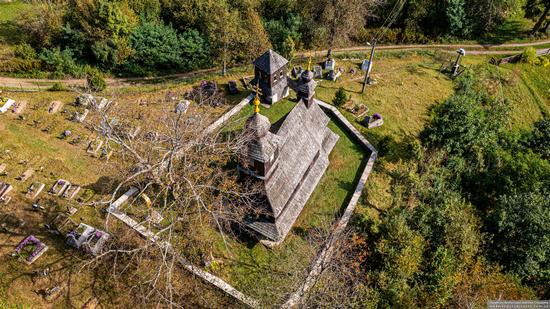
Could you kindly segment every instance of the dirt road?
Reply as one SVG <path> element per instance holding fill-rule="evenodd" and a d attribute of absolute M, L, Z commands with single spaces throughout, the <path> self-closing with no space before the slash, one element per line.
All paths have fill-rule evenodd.
<path fill-rule="evenodd" d="M 401 51 L 440 49 L 444 50 L 453 51 L 459 48 L 465 48 L 470 55 L 508 55 L 520 53 L 518 50 L 506 50 L 506 48 L 515 48 L 545 45 L 550 44 L 550 40 L 545 40 L 536 42 L 520 43 L 515 43 L 498 45 L 468 44 L 438 44 L 420 45 L 416 44 L 412 45 L 379 45 L 376 50 L 403 50 Z M 65 79 L 61 80 L 41 79 L 28 79 L 22 78 L 0 77 L 0 86 L 12 88 L 18 88 L 22 90 L 42 90 L 46 89 L 55 83 L 60 83 L 67 87 L 83 87 L 87 84 L 85 79 Z M 194 77 L 203 74 L 217 71 L 220 68 L 214 68 L 184 73 L 174 74 L 162 76 L 142 78 L 143 77 L 129 78 L 110 78 L 106 79 L 108 87 L 120 87 L 135 84 L 141 85 L 173 80 L 181 80 Z M 333 53 L 354 52 L 365 52 L 371 49 L 367 46 L 354 47 L 333 49 Z M 327 50 L 300 52 L 295 56 L 307 57 L 317 55 L 325 55 Z"/>

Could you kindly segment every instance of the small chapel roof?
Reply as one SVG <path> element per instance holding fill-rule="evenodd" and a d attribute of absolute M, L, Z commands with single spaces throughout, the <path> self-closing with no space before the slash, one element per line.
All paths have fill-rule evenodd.
<path fill-rule="evenodd" d="M 288 60 L 273 50 L 270 49 L 263 54 L 254 61 L 253 64 L 262 71 L 269 74 L 273 74 L 287 64 Z"/>

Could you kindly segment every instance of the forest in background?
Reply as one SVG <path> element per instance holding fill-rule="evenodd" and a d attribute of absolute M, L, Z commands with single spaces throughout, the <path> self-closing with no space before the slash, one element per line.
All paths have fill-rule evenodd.
<path fill-rule="evenodd" d="M 1 71 L 42 77 L 43 72 L 50 72 L 49 77 L 82 76 L 95 69 L 117 75 L 147 75 L 188 71 L 204 68 L 229 66 L 248 62 L 270 47 L 290 59 L 297 50 L 327 49 L 335 47 L 364 45 L 375 37 L 382 43 L 421 43 L 462 40 L 474 40 L 497 43 L 507 40 L 527 38 L 546 37 L 548 31 L 550 2 L 545 0 L 325 0 L 239 0 L 235 1 L 217 0 L 192 0 L 186 1 L 166 0 L 51 0 L 28 1 L 33 6 L 27 6 L 16 19 L 2 23 L 3 33 L 9 33 L 5 41 L 13 46 L 13 58 L 3 61 Z"/>

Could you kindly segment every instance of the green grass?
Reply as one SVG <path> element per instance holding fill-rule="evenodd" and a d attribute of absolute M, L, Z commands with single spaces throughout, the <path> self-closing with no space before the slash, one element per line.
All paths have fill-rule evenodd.
<path fill-rule="evenodd" d="M 20 0 L 17 0 L 10 3 L 0 3 L 0 22 L 12 21 L 18 17 L 24 10 L 30 7 L 32 7 L 32 5 L 24 2 Z"/>
<path fill-rule="evenodd" d="M 322 241 L 312 242 L 312 238 L 319 234 L 326 235 L 330 229 L 331 225 L 345 207 L 350 199 L 368 157 L 366 153 L 342 127 L 332 120 L 328 126 L 341 137 L 329 157 L 330 164 L 313 194 L 310 198 L 285 241 L 278 248 L 270 249 L 250 239 L 240 241 L 229 236 L 227 249 L 219 233 L 212 230 L 204 235 L 215 239 L 214 256 L 223 260 L 222 268 L 216 271 L 231 284 L 243 292 L 261 300 L 266 305 L 272 305 L 283 300 L 284 295 L 296 289 L 296 284 L 303 280 L 303 275 L 321 245 Z M 262 107 L 261 113 L 269 118 L 272 124 L 283 117 L 294 107 L 295 103 L 288 100 L 283 100 L 268 108 Z M 231 125 L 230 130 L 236 130 L 242 127 L 246 118 L 252 114 L 252 107 L 245 107 L 241 113 L 234 118 L 238 121 Z"/>

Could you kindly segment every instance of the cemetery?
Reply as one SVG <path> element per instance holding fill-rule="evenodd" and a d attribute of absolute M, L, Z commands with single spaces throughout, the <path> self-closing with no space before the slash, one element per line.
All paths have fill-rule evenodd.
<path fill-rule="evenodd" d="M 107 242 L 119 236 L 104 225 L 107 216 L 111 225 L 118 220 L 112 216 L 117 212 L 140 224 L 133 227 L 145 235 L 162 231 L 174 218 L 155 198 L 154 187 L 141 193 L 137 188 L 125 187 L 111 204 L 94 205 L 89 203 L 106 199 L 114 190 L 108 179 L 114 179 L 119 168 L 126 168 L 116 146 L 107 142 L 90 129 L 89 124 L 98 120 L 98 112 L 109 109 L 116 110 L 122 117 L 112 120 L 132 127 L 131 136 L 151 134 L 151 138 L 163 110 L 186 117 L 201 112 L 220 117 L 245 98 L 254 98 L 257 87 L 259 102 L 247 104 L 227 121 L 223 134 L 236 135 L 246 127 L 260 133 L 253 159 L 259 162 L 240 166 L 241 171 L 265 182 L 272 212 L 269 220 L 255 218 L 249 222 L 249 229 L 241 235 L 222 235 L 215 226 L 203 225 L 196 231 L 211 247 L 195 248 L 186 256 L 196 266 L 223 280 L 239 291 L 263 304 L 281 304 L 307 276 L 309 269 L 338 219 L 343 216 L 373 152 L 364 147 L 347 125 L 376 145 L 388 134 L 398 142 L 419 132 L 428 118 L 428 107 L 452 94 L 452 81 L 439 71 L 440 61 L 432 55 L 412 53 L 402 57 L 387 55 L 377 61 L 371 77 L 378 82 L 368 85 L 365 94 L 361 93 L 365 55 L 335 55 L 330 60 L 301 58 L 294 60 L 291 67 L 280 55 L 268 52 L 250 67 L 223 78 L 206 75 L 190 81 L 158 86 L 130 86 L 114 100 L 108 91 L 99 95 L 58 92 L 23 93 L 6 91 L 1 95 L 11 97 L 14 101 L 0 117 L 0 155 L 0 215 L 15 215 L 14 223 L 0 228 L 0 241 L 11 245 L 10 250 L 0 248 L 0 260 L 21 271 L 26 270 L 26 263 L 17 263 L 10 254 L 14 247 L 20 259 L 41 267 L 51 262 L 69 264 L 71 257 L 61 257 L 69 250 L 93 256 L 105 250 Z M 366 183 L 369 193 L 358 200 L 357 212 L 366 212 L 366 204 L 387 205 L 388 175 L 376 171 Z M 67 290 L 58 283 L 41 286 L 49 297 L 26 295 L 22 287 L 31 282 L 24 278 L 18 281 L 20 285 L 9 288 L 19 298 L 38 303 L 56 303 Z M 337 110 L 348 120 L 344 123 L 319 101 L 329 104 L 341 86 L 353 99 Z M 62 220 L 63 233 L 56 235 L 43 227 Z M 30 235 L 22 241 L 2 232 L 4 228 Z M 83 275 L 74 286 L 83 288 L 92 275 Z M 281 175 L 288 170 L 302 170 L 293 179 Z M 83 304 L 93 297 L 90 290 L 77 303 Z M 283 148 L 282 140 L 296 141 L 293 148 Z M 430 91 L 419 90 L 422 83 L 432 83 Z M 187 236 L 172 235 L 173 245 Z M 469 65 L 479 60 L 462 58 L 463 65 Z M 239 162 L 227 162 L 237 174 Z M 299 148 L 312 135 L 310 148 Z M 310 166 L 319 171 L 308 175 Z M 35 203 L 38 211 L 27 212 Z M 222 104 L 215 100 L 217 96 L 223 97 Z M 271 160 L 276 149 L 278 158 Z M 6 271 L 0 266 L 0 275 Z"/>

